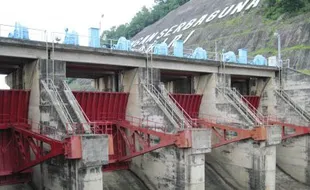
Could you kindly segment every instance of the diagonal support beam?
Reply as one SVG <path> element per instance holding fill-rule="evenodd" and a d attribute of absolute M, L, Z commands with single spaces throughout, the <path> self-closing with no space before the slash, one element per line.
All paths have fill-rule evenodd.
<path fill-rule="evenodd" d="M 207 128 L 211 128 L 212 132 L 218 138 L 216 143 L 212 144 L 212 148 L 215 148 L 223 146 L 232 143 L 248 139 L 252 139 L 258 141 L 262 141 L 266 140 L 266 128 L 264 127 L 255 128 L 251 130 L 241 129 L 215 123 L 209 121 L 205 119 L 199 119 L 198 124 L 202 126 Z M 233 133 L 233 135 L 228 135 L 228 133 Z"/>
<path fill-rule="evenodd" d="M 284 123 L 279 121 L 270 121 L 268 122 L 272 125 L 276 125 L 281 127 L 282 131 L 282 140 L 285 140 L 289 138 L 292 138 L 301 136 L 308 135 L 310 134 L 310 127 L 306 126 L 302 126 L 288 123 Z M 290 130 L 289 131 L 289 132 L 286 131 Z"/>
<path fill-rule="evenodd" d="M 16 165 L 16 167 L 12 173 L 19 173 L 29 169 L 43 162 L 52 158 L 60 155 L 64 155 L 68 159 L 81 159 L 81 147 L 78 145 L 82 142 L 79 136 L 72 136 L 62 141 L 55 140 L 46 136 L 39 134 L 24 128 L 22 128 L 17 125 L 13 125 L 11 129 L 13 133 L 13 141 L 16 145 L 17 150 L 17 154 L 22 154 L 22 161 Z M 40 146 L 43 143 L 50 146 L 49 148 Z M 32 159 L 30 156 L 30 152 L 33 152 L 34 156 Z"/>
<path fill-rule="evenodd" d="M 116 125 L 119 133 L 126 143 L 127 149 L 125 156 L 120 157 L 115 160 L 111 160 L 110 163 L 114 163 L 119 162 L 130 160 L 130 159 L 147 153 L 161 148 L 174 145 L 180 148 L 191 148 L 191 136 L 189 130 L 180 132 L 176 134 L 169 134 L 135 126 L 131 124 L 127 121 L 121 121 Z M 160 142 L 152 144 L 152 137 L 157 139 L 158 138 Z"/>

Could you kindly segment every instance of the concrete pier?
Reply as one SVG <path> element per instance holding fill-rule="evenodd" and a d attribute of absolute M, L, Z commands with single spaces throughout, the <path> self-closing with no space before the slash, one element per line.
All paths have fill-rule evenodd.
<path fill-rule="evenodd" d="M 277 147 L 277 163 L 279 167 L 297 181 L 310 185 L 310 164 L 310 146 L 309 142 L 310 142 L 309 136 L 304 136 L 287 140 Z M 307 112 L 310 113 L 310 102 L 309 98 L 310 88 L 310 76 L 291 69 L 284 70 L 283 83 L 283 89 L 290 97 L 295 103 Z M 281 97 L 277 96 L 277 112 L 281 119 L 285 122 L 292 123 L 297 125 L 308 126 L 310 122 L 294 109 L 285 101 Z"/>

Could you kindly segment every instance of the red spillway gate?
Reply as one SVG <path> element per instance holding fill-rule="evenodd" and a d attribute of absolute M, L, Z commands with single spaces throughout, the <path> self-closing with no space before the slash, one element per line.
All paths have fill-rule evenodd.
<path fill-rule="evenodd" d="M 260 96 L 243 96 L 243 101 L 247 104 L 253 105 L 249 107 L 251 108 L 249 109 L 253 109 L 251 110 L 256 113 L 260 103 L 260 98 L 261 100 Z"/>
<path fill-rule="evenodd" d="M 184 110 L 188 113 L 191 118 L 198 118 L 199 114 L 199 111 L 203 95 L 195 94 L 173 94 L 169 95 L 172 96 Z"/>
<path fill-rule="evenodd" d="M 12 174 L 15 166 L 23 161 L 19 152 L 13 142 L 13 132 L 9 125 L 16 124 L 20 124 L 20 126 L 27 126 L 27 120 L 24 118 L 28 118 L 28 111 L 30 91 L 16 90 L 1 90 L 0 93 L 0 185 L 19 183 L 24 183 L 30 181 L 31 177 L 30 170 L 27 170 L 22 173 L 16 174 Z M 26 141 L 23 141 L 25 147 L 28 146 Z M 25 156 L 31 156 L 29 154 Z"/>
<path fill-rule="evenodd" d="M 128 162 L 120 163 L 115 163 L 114 161 L 121 157 L 125 156 L 126 152 L 126 144 L 122 136 L 117 128 L 117 122 L 122 121 L 126 119 L 126 111 L 129 93 L 98 92 L 81 92 L 75 91 L 73 93 L 85 113 L 91 122 L 96 122 L 96 125 L 91 128 L 95 134 L 108 134 L 110 138 L 113 143 L 113 150 L 109 154 L 109 160 L 113 163 L 108 166 L 105 166 L 105 170 L 124 169 L 128 168 Z"/>
<path fill-rule="evenodd" d="M 73 93 L 83 110 L 91 121 L 93 122 L 100 121 L 106 121 L 123 120 L 125 119 L 127 104 L 129 93 L 122 93 L 100 92 L 79 92 L 75 91 Z"/>

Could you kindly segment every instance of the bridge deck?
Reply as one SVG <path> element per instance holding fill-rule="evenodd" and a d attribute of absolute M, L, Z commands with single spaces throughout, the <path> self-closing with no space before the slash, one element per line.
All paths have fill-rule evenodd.
<path fill-rule="evenodd" d="M 146 67 L 147 58 L 146 54 L 132 51 L 123 51 L 100 48 L 85 47 L 60 44 L 54 44 L 54 54 L 50 54 L 51 58 L 55 60 L 66 61 L 68 65 L 83 65 L 96 64 L 110 66 L 131 68 L 136 67 Z M 47 55 L 47 47 L 51 52 L 53 44 L 49 43 L 5 38 L 0 38 L 0 64 L 4 58 L 9 58 L 30 59 L 34 60 L 39 58 L 46 59 Z M 215 73 L 219 72 L 220 61 L 190 59 L 186 58 L 181 58 L 170 56 L 165 56 L 153 55 L 152 60 L 152 67 L 155 68 L 165 70 L 194 72 L 205 73 Z M 277 68 L 273 67 L 252 65 L 234 64 L 228 63 L 225 72 L 228 74 L 244 75 L 251 76 L 257 76 L 272 77 Z M 148 66 L 150 66 L 150 57 L 148 57 Z"/>

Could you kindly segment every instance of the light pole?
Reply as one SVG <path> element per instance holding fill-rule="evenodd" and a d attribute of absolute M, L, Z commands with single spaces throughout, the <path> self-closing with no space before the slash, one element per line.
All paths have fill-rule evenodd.
<path fill-rule="evenodd" d="M 281 37 L 279 33 L 277 31 L 276 33 L 275 31 L 274 36 L 277 37 L 278 41 L 278 58 L 279 74 L 279 84 L 281 91 L 283 87 L 282 76 L 283 72 L 282 74 L 283 69 L 281 54 Z"/>
<path fill-rule="evenodd" d="M 278 41 L 278 61 L 279 67 L 280 67 L 284 66 L 282 65 L 281 50 L 281 37 L 279 33 L 277 31 L 276 33 L 275 31 L 274 36 L 277 37 Z"/>
<path fill-rule="evenodd" d="M 99 25 L 99 31 L 101 35 L 102 22 L 103 17 L 104 19 L 104 14 L 101 14 Z"/>

